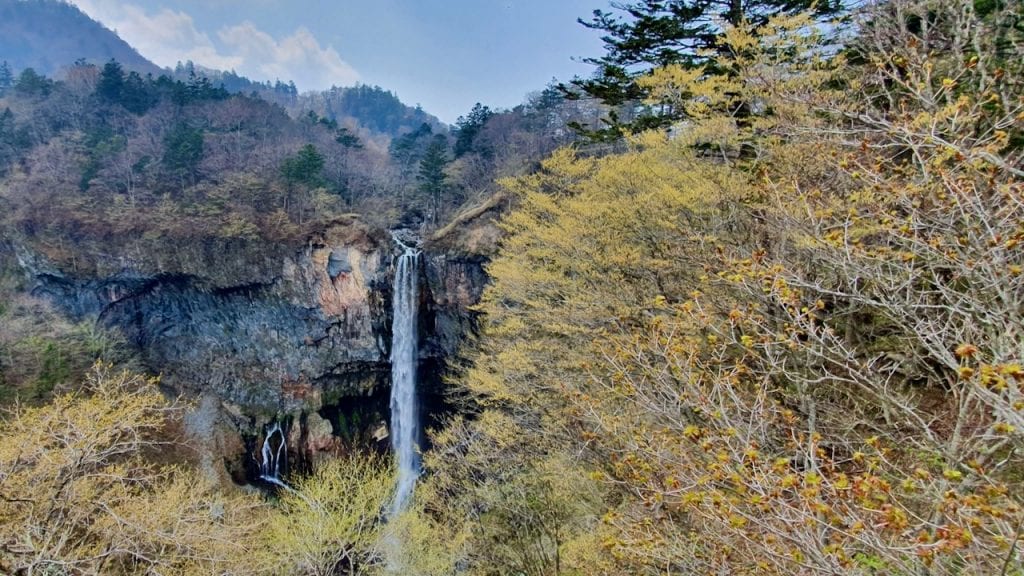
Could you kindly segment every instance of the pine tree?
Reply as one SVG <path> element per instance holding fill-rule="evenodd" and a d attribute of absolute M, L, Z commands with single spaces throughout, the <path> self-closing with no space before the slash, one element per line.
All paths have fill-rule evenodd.
<path fill-rule="evenodd" d="M 32 68 L 27 68 L 22 71 L 13 87 L 14 91 L 22 96 L 29 97 L 48 97 L 53 88 L 53 81 L 38 73 Z"/>
<path fill-rule="evenodd" d="M 289 184 L 301 183 L 311 188 L 323 185 L 322 171 L 326 160 L 313 144 L 305 144 L 294 157 L 287 158 L 282 162 L 281 169 L 282 175 Z"/>
<path fill-rule="evenodd" d="M 438 220 L 440 209 L 441 196 L 445 189 L 447 177 L 444 170 L 449 161 L 447 154 L 447 139 L 442 135 L 435 135 L 433 140 L 427 149 L 419 165 L 419 172 L 418 177 L 420 184 L 419 189 L 431 199 L 433 211 L 432 217 L 435 224 Z"/>
<path fill-rule="evenodd" d="M 110 102 L 116 103 L 121 101 L 125 80 L 122 66 L 116 61 L 112 59 L 105 64 L 99 76 L 96 88 L 96 93 L 104 99 Z"/>
<path fill-rule="evenodd" d="M 148 82 L 141 77 L 138 73 L 133 71 L 128 73 L 125 77 L 121 90 L 121 97 L 120 102 L 125 108 L 131 112 L 139 115 L 143 114 L 155 105 L 158 97 L 149 90 Z"/>
<path fill-rule="evenodd" d="M 5 175 L 7 168 L 16 155 L 19 149 L 27 144 L 24 132 L 19 134 L 16 127 L 14 115 L 9 108 L 5 108 L 0 114 L 0 176 Z"/>
<path fill-rule="evenodd" d="M 204 144 L 204 138 L 202 130 L 191 127 L 183 122 L 178 124 L 165 135 L 163 141 L 165 150 L 163 160 L 164 165 L 181 179 L 183 189 L 186 179 L 194 180 L 197 175 L 198 167 L 203 158 Z"/>
<path fill-rule="evenodd" d="M 421 157 L 421 155 L 424 151 L 424 144 L 433 134 L 433 130 L 430 125 L 426 123 L 422 123 L 419 128 L 403 135 L 393 139 L 389 147 L 389 153 L 403 168 L 411 168 Z"/>
<path fill-rule="evenodd" d="M 615 11 L 594 10 L 591 20 L 578 19 L 581 25 L 603 33 L 606 55 L 583 60 L 597 67 L 595 75 L 587 79 L 578 78 L 559 87 L 568 99 L 595 98 L 612 107 L 634 104 L 644 100 L 650 93 L 635 81 L 655 68 L 676 64 L 692 67 L 711 65 L 719 47 L 716 39 L 722 30 L 721 22 L 734 26 L 747 22 L 756 28 L 776 14 L 812 10 L 817 17 L 828 17 L 842 12 L 842 0 L 642 0 L 637 2 L 612 4 Z M 574 128 L 595 140 L 615 141 L 626 134 L 669 125 L 683 116 L 667 106 L 656 109 L 645 109 L 631 119 L 622 120 L 616 110 L 610 113 L 604 129 L 591 129 L 575 123 Z"/>
<path fill-rule="evenodd" d="M 344 126 L 337 129 L 335 141 L 345 147 L 352 149 L 361 149 L 364 147 L 357 135 Z"/>
<path fill-rule="evenodd" d="M 0 62 L 0 96 L 2 96 L 13 86 L 14 78 L 13 73 L 9 64 L 5 59 L 4 61 Z"/>
<path fill-rule="evenodd" d="M 462 156 L 472 150 L 476 137 L 480 132 L 486 123 L 494 114 L 489 107 L 485 106 L 478 102 L 473 107 L 467 116 L 458 118 L 456 122 L 457 132 L 456 140 L 453 151 L 457 158 Z"/>

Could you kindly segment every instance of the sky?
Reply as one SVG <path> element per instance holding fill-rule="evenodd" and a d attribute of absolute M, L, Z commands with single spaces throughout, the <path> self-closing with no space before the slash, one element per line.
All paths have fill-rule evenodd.
<path fill-rule="evenodd" d="M 477 101 L 494 108 L 510 108 L 522 102 L 528 93 L 541 90 L 554 78 L 565 81 L 576 75 L 587 76 L 594 70 L 580 58 L 603 54 L 599 34 L 575 22 L 578 17 L 587 18 L 595 8 L 607 8 L 606 0 L 70 0 L 83 11 L 117 33 L 149 60 L 167 68 L 188 60 L 210 68 L 233 70 L 254 80 L 294 81 L 301 92 L 359 83 L 377 85 L 396 93 L 406 104 L 419 105 L 449 124 L 468 112 Z"/>

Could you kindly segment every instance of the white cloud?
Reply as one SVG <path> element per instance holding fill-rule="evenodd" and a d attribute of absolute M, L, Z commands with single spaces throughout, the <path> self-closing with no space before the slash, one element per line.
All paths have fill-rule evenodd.
<path fill-rule="evenodd" d="M 315 37 L 305 28 L 300 28 L 293 34 L 278 40 L 247 21 L 239 25 L 225 28 L 218 32 L 219 39 L 231 53 L 239 56 L 258 72 L 255 76 L 268 79 L 292 79 L 302 88 L 324 89 L 334 85 L 346 85 L 354 83 L 360 77 L 353 67 L 344 61 L 333 47 L 321 47 Z"/>
<path fill-rule="evenodd" d="M 358 80 L 359 75 L 331 46 L 323 47 L 307 29 L 299 28 L 292 35 L 277 39 L 248 21 L 221 29 L 217 34 L 220 45 L 216 44 L 207 33 L 198 29 L 190 14 L 164 8 L 150 15 L 141 7 L 116 0 L 74 0 L 80 9 L 116 32 L 144 56 L 161 66 L 172 67 L 178 62 L 190 60 L 205 67 L 236 71 L 255 80 L 293 80 L 300 89 L 321 89 L 336 85 L 348 85 Z"/>

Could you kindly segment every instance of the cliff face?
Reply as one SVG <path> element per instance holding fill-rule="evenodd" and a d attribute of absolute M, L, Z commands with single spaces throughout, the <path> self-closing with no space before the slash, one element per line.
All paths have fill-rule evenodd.
<path fill-rule="evenodd" d="M 192 394 L 211 393 L 249 413 L 272 413 L 319 408 L 324 395 L 349 396 L 369 393 L 379 382 L 380 365 L 387 359 L 387 309 L 390 248 L 367 233 L 354 234 L 349 230 L 335 230 L 272 264 L 237 266 L 244 261 L 230 250 L 189 260 L 187 268 L 166 257 L 98 276 L 74 277 L 63 273 L 22 249 L 19 260 L 34 280 L 34 294 L 46 296 L 75 317 L 95 317 L 101 323 L 119 328 L 136 345 L 149 369 L 162 374 L 165 385 Z M 245 253 L 244 245 L 235 251 Z"/>
<path fill-rule="evenodd" d="M 424 271 L 429 301 L 425 303 L 429 321 L 424 348 L 421 352 L 429 357 L 448 358 L 457 352 L 465 337 L 476 330 L 477 318 L 470 308 L 478 303 L 488 280 L 484 267 L 489 260 L 483 256 L 432 250 L 428 243 Z"/>
<path fill-rule="evenodd" d="M 123 257 L 99 264 L 87 273 L 72 274 L 58 269 L 22 244 L 17 258 L 31 280 L 34 294 L 47 297 L 69 314 L 119 328 L 138 349 L 145 364 L 172 390 L 202 399 L 206 416 L 194 427 L 207 442 L 217 427 L 235 429 L 248 439 L 250 453 L 268 420 L 288 419 L 291 448 L 300 456 L 338 446 L 341 438 L 370 434 L 386 437 L 379 429 L 386 414 L 387 387 L 390 377 L 392 262 L 398 251 L 386 233 L 354 225 L 334 227 L 299 249 L 255 256 L 253 248 L 242 245 L 183 247 L 181 254 Z M 468 308 L 478 300 L 486 280 L 482 256 L 442 250 L 432 251 L 428 245 L 421 274 L 421 380 L 426 398 L 439 396 L 440 370 L 475 326 L 475 318 Z M 213 404 L 219 405 L 219 415 L 210 412 Z"/>

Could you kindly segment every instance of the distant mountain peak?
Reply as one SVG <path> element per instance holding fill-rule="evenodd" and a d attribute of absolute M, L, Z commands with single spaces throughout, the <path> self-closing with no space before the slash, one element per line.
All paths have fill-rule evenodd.
<path fill-rule="evenodd" d="M 192 75 L 209 78 L 211 84 L 236 93 L 256 93 L 262 98 L 281 105 L 297 116 L 311 112 L 330 121 L 345 122 L 349 119 L 375 133 L 394 137 L 413 130 L 425 123 L 440 131 L 446 130 L 438 119 L 419 108 L 406 105 L 393 93 L 376 86 L 359 85 L 300 94 L 290 81 L 263 82 L 251 80 L 232 71 L 220 71 L 189 62 L 179 65 L 174 69 L 163 69 L 141 55 L 113 31 L 91 18 L 74 5 L 63 0 L 0 0 L 0 62 L 6 61 L 15 76 L 27 67 L 47 76 L 61 78 L 62 73 L 77 62 L 102 66 L 112 59 L 117 61 L 124 70 L 157 76 L 164 74 L 185 82 Z"/>
<path fill-rule="evenodd" d="M 78 60 L 100 65 L 114 58 L 126 69 L 144 73 L 161 73 L 159 67 L 142 56 L 114 32 L 91 18 L 74 5 L 62 0 L 0 0 L 0 61 L 7 61 L 15 73 L 28 67 L 52 77 Z"/>

